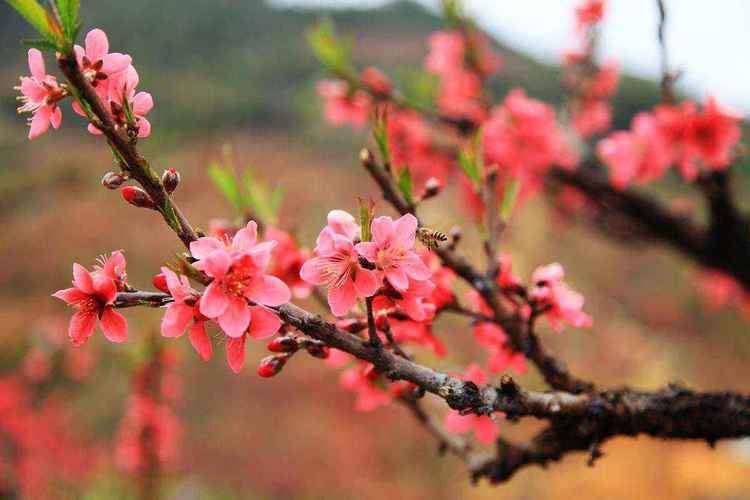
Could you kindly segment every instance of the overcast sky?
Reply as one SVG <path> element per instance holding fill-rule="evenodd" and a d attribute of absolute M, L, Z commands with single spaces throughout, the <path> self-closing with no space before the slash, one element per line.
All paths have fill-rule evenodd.
<path fill-rule="evenodd" d="M 680 86 L 698 97 L 711 93 L 717 96 L 721 102 L 745 113 L 750 113 L 750 56 L 747 52 L 750 47 L 750 0 L 666 0 L 668 13 L 667 42 L 672 66 L 684 71 Z M 556 62 L 563 49 L 567 46 L 572 28 L 574 0 L 463 0 L 467 9 L 483 27 L 509 46 L 531 54 L 543 61 Z M 620 59 L 625 71 L 645 77 L 658 78 L 659 64 L 656 40 L 657 13 L 655 0 L 609 0 L 600 50 L 602 57 Z M 287 6 L 342 7 L 370 7 L 386 4 L 389 0 L 271 0 L 272 4 Z M 437 9 L 440 0 L 417 0 L 431 9 Z"/>

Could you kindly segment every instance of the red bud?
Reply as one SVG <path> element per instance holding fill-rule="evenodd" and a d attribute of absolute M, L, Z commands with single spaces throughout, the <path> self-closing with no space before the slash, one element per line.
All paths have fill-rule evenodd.
<path fill-rule="evenodd" d="M 179 184 L 180 180 L 180 175 L 178 171 L 174 168 L 169 168 L 163 172 L 161 180 L 164 188 L 167 193 L 170 194 L 176 189 Z"/>
<path fill-rule="evenodd" d="M 277 375 L 283 368 L 289 356 L 285 354 L 279 355 L 269 356 L 261 360 L 257 369 L 257 374 L 262 377 L 267 378 Z"/>
<path fill-rule="evenodd" d="M 360 76 L 362 83 L 374 93 L 382 96 L 386 96 L 391 93 L 392 85 L 390 79 L 382 73 L 379 69 L 372 67 L 367 67 L 362 71 Z"/>
<path fill-rule="evenodd" d="M 272 352 L 282 353 L 283 352 L 293 352 L 299 350 L 299 345 L 294 337 L 290 336 L 281 336 L 273 339 L 267 344 L 267 349 Z"/>
<path fill-rule="evenodd" d="M 165 293 L 170 293 L 167 284 L 166 278 L 163 273 L 159 273 L 153 277 L 152 282 L 153 286 L 157 289 Z"/>
<path fill-rule="evenodd" d="M 307 352 L 312 356 L 321 359 L 325 359 L 329 357 L 330 352 L 329 348 L 325 345 L 319 342 L 310 342 L 306 347 Z"/>
<path fill-rule="evenodd" d="M 132 186 L 125 186 L 121 191 L 123 198 L 132 205 L 141 208 L 155 208 L 155 204 L 146 192 L 140 188 Z"/>

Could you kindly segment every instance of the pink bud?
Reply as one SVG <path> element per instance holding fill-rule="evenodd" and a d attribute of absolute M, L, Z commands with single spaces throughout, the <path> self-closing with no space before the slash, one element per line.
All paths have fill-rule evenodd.
<path fill-rule="evenodd" d="M 267 378 L 277 375 L 283 368 L 290 355 L 285 354 L 279 355 L 269 356 L 261 360 L 257 369 L 257 374 L 262 377 Z"/>
<path fill-rule="evenodd" d="M 125 186 L 121 191 L 124 200 L 134 206 L 142 208 L 155 208 L 154 202 L 144 190 L 140 188 L 132 186 Z"/>
<path fill-rule="evenodd" d="M 169 168 L 163 172 L 161 180 L 164 188 L 167 193 L 170 194 L 176 189 L 179 184 L 181 178 L 179 172 L 174 168 Z"/>
<path fill-rule="evenodd" d="M 104 187 L 114 190 L 120 188 L 126 179 L 126 177 L 121 173 L 113 172 L 109 171 L 102 178 L 101 182 Z"/>

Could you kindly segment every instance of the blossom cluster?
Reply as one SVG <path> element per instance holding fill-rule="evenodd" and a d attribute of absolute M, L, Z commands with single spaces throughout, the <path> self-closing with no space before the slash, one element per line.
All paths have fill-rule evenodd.
<path fill-rule="evenodd" d="M 93 88 L 117 127 L 128 127 L 137 132 L 137 136 L 143 138 L 150 134 L 151 124 L 145 117 L 153 107 L 153 98 L 148 92 L 135 92 L 139 81 L 138 73 L 133 66 L 131 56 L 119 53 L 110 53 L 107 35 L 101 29 L 93 29 L 85 36 L 85 48 L 75 44 L 74 50 L 77 63 L 87 81 Z M 58 83 L 56 77 L 47 73 L 43 55 L 38 49 L 33 48 L 28 51 L 28 62 L 31 75 L 20 77 L 20 85 L 15 88 L 21 92 L 19 113 L 32 113 L 29 123 L 29 139 L 34 139 L 48 131 L 50 126 L 56 129 L 61 125 L 62 115 L 59 103 L 64 99 L 71 96 L 69 88 Z M 77 114 L 87 117 L 87 112 L 78 101 L 74 101 L 72 107 Z M 95 124 L 91 123 L 88 128 L 92 134 L 102 134 Z"/>
<path fill-rule="evenodd" d="M 708 97 L 701 108 L 693 101 L 688 100 L 675 105 L 667 104 L 658 105 L 650 112 L 639 112 L 633 119 L 630 130 L 615 132 L 597 144 L 598 157 L 610 168 L 610 179 L 613 186 L 622 190 L 633 182 L 646 183 L 663 177 L 670 167 L 675 166 L 683 177 L 689 181 L 695 180 L 701 170 L 718 171 L 726 169 L 733 159 L 733 150 L 741 136 L 740 125 L 741 118 L 736 114 L 721 107 L 714 97 Z"/>

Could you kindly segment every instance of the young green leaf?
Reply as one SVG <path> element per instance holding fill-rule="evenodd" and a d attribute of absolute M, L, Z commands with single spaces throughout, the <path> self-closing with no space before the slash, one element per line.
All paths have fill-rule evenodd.
<path fill-rule="evenodd" d="M 56 38 L 52 28 L 49 22 L 50 19 L 47 11 L 35 0 L 6 0 L 7 3 L 14 9 L 48 41 L 56 45 Z"/>
<path fill-rule="evenodd" d="M 482 177 L 481 171 L 474 155 L 465 151 L 459 151 L 459 165 L 463 171 L 472 182 L 476 190 L 478 191 L 482 181 L 481 175 Z"/>
<path fill-rule="evenodd" d="M 57 8 L 65 35 L 66 41 L 72 44 L 75 40 L 75 36 L 78 30 L 79 22 L 78 18 L 80 6 L 80 0 L 56 0 Z"/>
<path fill-rule="evenodd" d="M 391 159 L 390 150 L 387 133 L 387 124 L 388 116 L 386 106 L 375 110 L 375 118 L 373 128 L 372 130 L 373 136 L 378 146 L 384 164 L 390 165 Z"/>
<path fill-rule="evenodd" d="M 409 204 L 413 204 L 413 184 L 411 175 L 408 167 L 405 166 L 401 168 L 398 179 L 398 186 L 405 199 Z"/>
<path fill-rule="evenodd" d="M 21 42 L 28 47 L 37 49 L 41 51 L 53 51 L 57 49 L 56 45 L 44 39 L 22 39 Z"/>
<path fill-rule="evenodd" d="M 520 184 L 519 180 L 515 178 L 510 178 L 507 183 L 504 190 L 501 211 L 501 216 L 503 220 L 508 221 L 511 215 L 520 189 Z"/>
<path fill-rule="evenodd" d="M 361 241 L 370 241 L 372 237 L 371 230 L 371 224 L 374 214 L 374 208 L 372 200 L 365 202 L 362 198 L 358 198 L 359 210 L 359 219 L 361 235 L 360 236 Z"/>
<path fill-rule="evenodd" d="M 243 198 L 235 174 L 228 169 L 216 164 L 211 164 L 208 169 L 208 173 L 218 190 L 223 194 L 225 198 L 231 202 L 238 211 L 243 210 Z"/>

